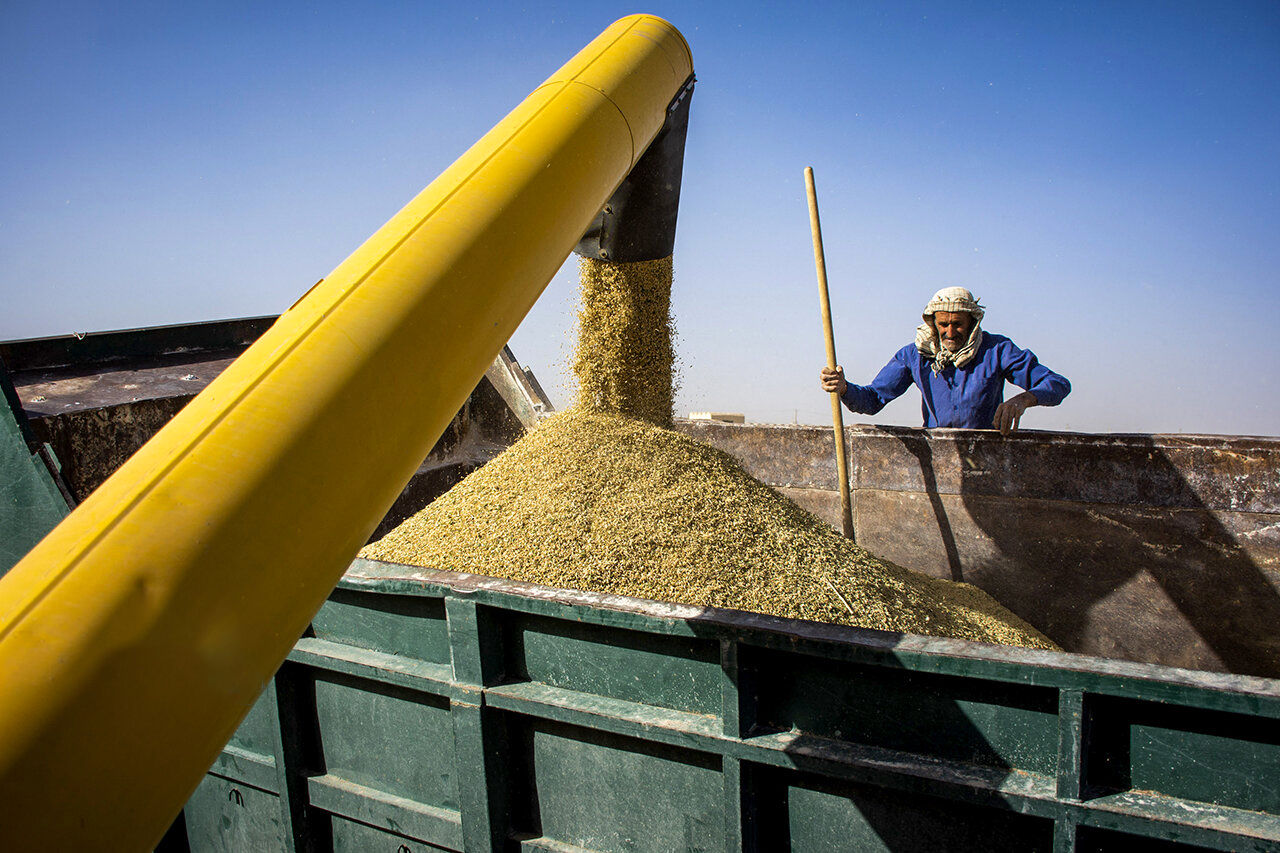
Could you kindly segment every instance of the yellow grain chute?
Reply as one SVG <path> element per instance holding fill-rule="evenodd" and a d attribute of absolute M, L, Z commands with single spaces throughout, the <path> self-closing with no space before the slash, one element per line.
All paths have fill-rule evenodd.
<path fill-rule="evenodd" d="M 156 842 L 358 550 L 571 250 L 626 260 L 655 249 L 633 245 L 617 217 L 675 225 L 670 179 L 655 193 L 633 186 L 645 150 L 681 153 L 693 62 L 686 42 L 671 25 L 653 16 L 632 16 L 614 23 L 531 95 L 282 317 L 261 338 L 0 581 L 0 796 L 7 849 L 144 849 Z"/>

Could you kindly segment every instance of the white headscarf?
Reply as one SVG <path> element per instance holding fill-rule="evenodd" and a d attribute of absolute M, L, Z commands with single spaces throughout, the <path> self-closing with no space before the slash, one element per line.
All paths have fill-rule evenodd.
<path fill-rule="evenodd" d="M 932 360 L 932 370 L 937 374 L 952 364 L 961 369 L 972 361 L 983 340 L 981 323 L 986 310 L 968 289 L 960 287 L 947 287 L 938 291 L 928 303 L 922 315 L 924 322 L 916 330 L 916 347 L 923 356 Z M 973 328 L 965 345 L 954 353 L 945 347 L 940 340 L 934 321 L 934 314 L 939 311 L 954 313 L 969 313 L 973 319 Z"/>

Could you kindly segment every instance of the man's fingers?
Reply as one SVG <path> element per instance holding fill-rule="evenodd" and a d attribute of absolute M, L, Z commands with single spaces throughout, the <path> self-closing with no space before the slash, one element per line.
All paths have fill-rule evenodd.
<path fill-rule="evenodd" d="M 1001 404 L 996 410 L 994 426 L 1004 435 L 1008 435 L 1012 428 L 1016 428 L 1016 418 L 1013 414 L 1011 406 L 1007 402 Z"/>
<path fill-rule="evenodd" d="M 1014 403 L 1007 401 L 999 405 L 995 414 L 993 426 L 999 430 L 1003 435 L 1008 435 L 1020 427 L 1020 419 L 1025 410 L 1025 408 Z"/>
<path fill-rule="evenodd" d="M 842 393 L 841 385 L 844 384 L 843 369 L 838 366 L 835 369 L 822 367 L 820 375 L 822 388 L 831 393 Z"/>

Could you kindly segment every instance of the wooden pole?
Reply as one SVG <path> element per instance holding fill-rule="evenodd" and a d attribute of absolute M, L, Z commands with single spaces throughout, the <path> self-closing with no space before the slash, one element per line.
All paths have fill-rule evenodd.
<path fill-rule="evenodd" d="M 818 282 L 828 368 L 834 369 L 837 365 L 824 254 L 813 169 L 806 166 L 805 176 L 816 270 Z M 833 392 L 831 396 L 837 469 L 841 507 L 843 534 L 850 539 L 855 539 L 849 484 L 849 467 L 845 447 L 841 402 L 839 395 Z"/>

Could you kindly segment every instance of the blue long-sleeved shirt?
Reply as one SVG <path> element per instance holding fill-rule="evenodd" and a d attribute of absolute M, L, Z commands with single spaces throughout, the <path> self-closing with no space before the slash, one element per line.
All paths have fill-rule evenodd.
<path fill-rule="evenodd" d="M 984 333 L 984 338 L 973 360 L 963 368 L 949 366 L 940 373 L 933 373 L 931 359 L 924 358 L 913 343 L 899 350 L 868 387 L 849 384 L 842 398 L 846 406 L 856 413 L 875 414 L 914 383 L 921 389 L 924 427 L 992 428 L 996 409 L 1003 400 L 1004 384 L 1006 380 L 1032 393 L 1042 406 L 1058 405 L 1067 395 L 1072 387 L 1067 379 L 1040 364 L 1032 351 L 1021 349 L 1008 338 L 999 334 Z"/>

